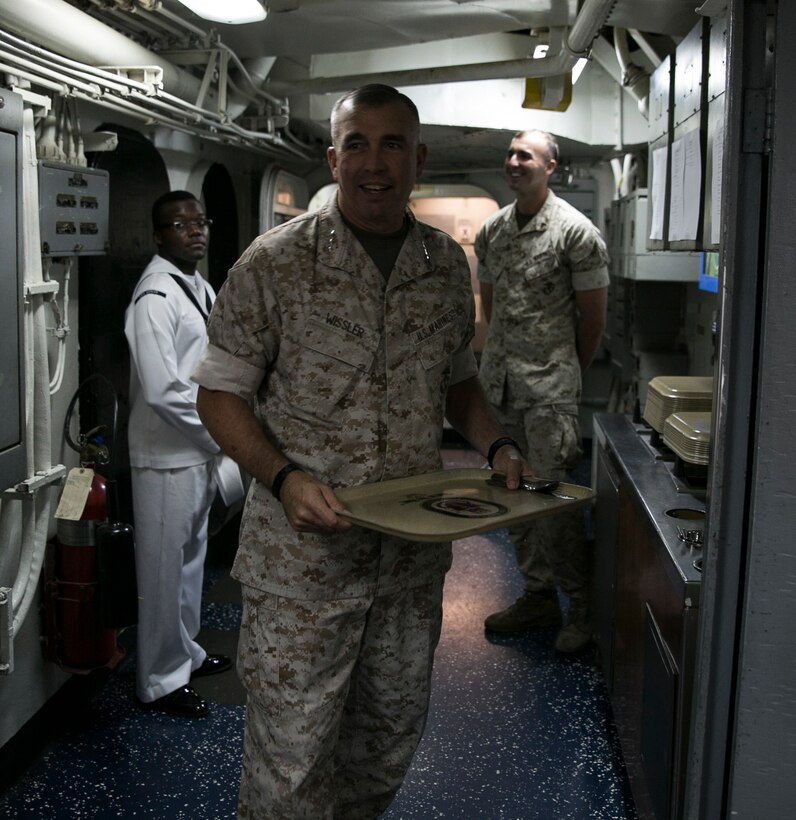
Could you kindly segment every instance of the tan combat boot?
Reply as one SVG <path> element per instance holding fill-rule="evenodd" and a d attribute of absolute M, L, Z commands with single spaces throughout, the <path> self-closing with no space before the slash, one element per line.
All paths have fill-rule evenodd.
<path fill-rule="evenodd" d="M 523 631 L 536 628 L 559 626 L 562 619 L 557 597 L 555 592 L 526 592 L 506 609 L 489 615 L 485 620 L 484 625 L 487 630 L 506 633 Z"/>
<path fill-rule="evenodd" d="M 561 654 L 568 655 L 577 653 L 586 649 L 593 639 L 593 629 L 590 618 L 588 605 L 583 601 L 570 599 L 570 604 L 566 624 L 559 632 L 555 641 L 555 650 Z"/>

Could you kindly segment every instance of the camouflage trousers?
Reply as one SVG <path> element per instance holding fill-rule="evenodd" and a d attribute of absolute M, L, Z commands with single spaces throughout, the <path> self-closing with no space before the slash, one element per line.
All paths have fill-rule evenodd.
<path fill-rule="evenodd" d="M 426 723 L 432 662 L 441 630 L 443 577 L 430 584 L 376 597 L 322 601 L 285 598 L 243 586 L 244 608 L 238 654 L 238 671 L 247 691 L 242 773 L 237 817 L 252 820 L 334 819 L 364 820 L 378 817 L 388 806 L 402 782 Z"/>
<path fill-rule="evenodd" d="M 590 567 L 586 544 L 583 510 L 572 511 L 524 523 L 508 530 L 514 545 L 518 566 L 523 577 L 525 590 L 535 592 L 555 589 L 558 585 L 570 597 L 587 603 L 590 593 Z M 517 441 L 537 476 L 571 482 L 571 474 L 582 454 L 577 409 L 574 405 L 552 405 L 520 409 L 503 406 L 494 408 L 509 435 Z"/>

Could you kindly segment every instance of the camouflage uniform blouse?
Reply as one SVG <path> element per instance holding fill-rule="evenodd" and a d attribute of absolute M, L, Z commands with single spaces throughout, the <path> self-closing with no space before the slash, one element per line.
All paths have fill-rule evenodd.
<path fill-rule="evenodd" d="M 488 219 L 476 237 L 475 250 L 478 260 L 478 279 L 493 285 L 492 316 L 481 360 L 480 377 L 492 405 L 500 406 L 504 396 L 504 384 L 515 408 L 554 404 L 577 404 L 580 400 L 581 376 L 576 347 L 575 291 L 600 288 L 608 285 L 607 250 L 598 228 L 575 208 L 549 191 L 545 203 L 538 213 L 520 230 L 515 217 L 516 203 L 506 206 Z"/>
<path fill-rule="evenodd" d="M 445 398 L 448 385 L 477 374 L 470 343 L 474 328 L 473 299 L 466 259 L 460 247 L 445 234 L 408 216 L 412 224 L 387 282 L 344 223 L 334 201 L 318 212 L 303 215 L 256 238 L 233 268 L 219 294 L 208 325 L 209 346 L 193 377 L 208 389 L 232 392 L 250 401 L 270 441 L 288 458 L 333 487 L 355 485 L 439 469 Z M 450 545 L 407 542 L 360 528 L 331 536 L 295 533 L 268 488 L 255 482 L 247 500 L 233 575 L 243 583 L 278 595 L 316 599 L 364 595 L 427 583 L 450 566 Z"/>

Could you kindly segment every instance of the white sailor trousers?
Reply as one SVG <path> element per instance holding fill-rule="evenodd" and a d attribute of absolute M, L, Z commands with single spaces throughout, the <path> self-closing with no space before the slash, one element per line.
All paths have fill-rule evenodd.
<path fill-rule="evenodd" d="M 137 695 L 143 702 L 150 702 L 187 684 L 191 674 L 204 660 L 206 653 L 194 640 L 199 631 L 204 562 L 207 548 L 207 528 L 208 514 L 215 492 L 211 471 L 213 461 L 201 465 L 169 469 L 131 468 L 135 530 L 136 567 L 139 601 L 137 635 Z"/>

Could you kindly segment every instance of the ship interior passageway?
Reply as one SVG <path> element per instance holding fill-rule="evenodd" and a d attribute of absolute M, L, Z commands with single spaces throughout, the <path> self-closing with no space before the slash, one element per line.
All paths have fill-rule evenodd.
<path fill-rule="evenodd" d="M 401 790 L 384 817 L 390 820 L 409 818 L 472 818 L 636 820 L 604 680 L 593 649 L 568 659 L 555 655 L 552 628 L 506 637 L 484 633 L 483 617 L 511 602 L 521 591 L 510 542 L 504 530 L 455 541 L 453 566 L 446 580 L 443 629 L 435 664 L 430 711 L 426 731 Z M 141 710 L 134 701 L 134 629 L 120 634 L 128 655 L 98 682 L 81 681 L 80 692 L 44 729 L 41 751 L 0 797 L 0 816 L 41 820 L 127 818 L 169 818 L 173 820 L 218 820 L 235 817 L 245 696 L 234 669 L 195 681 L 196 690 L 213 702 L 208 718 L 190 721 Z M 237 522 L 234 518 L 212 539 L 207 558 L 200 641 L 210 651 L 234 656 L 241 613 L 239 585 L 229 577 Z M 470 450 L 453 444 L 444 450 L 445 467 L 481 467 L 484 460 Z M 589 463 L 586 457 L 575 480 L 588 485 Z"/>

